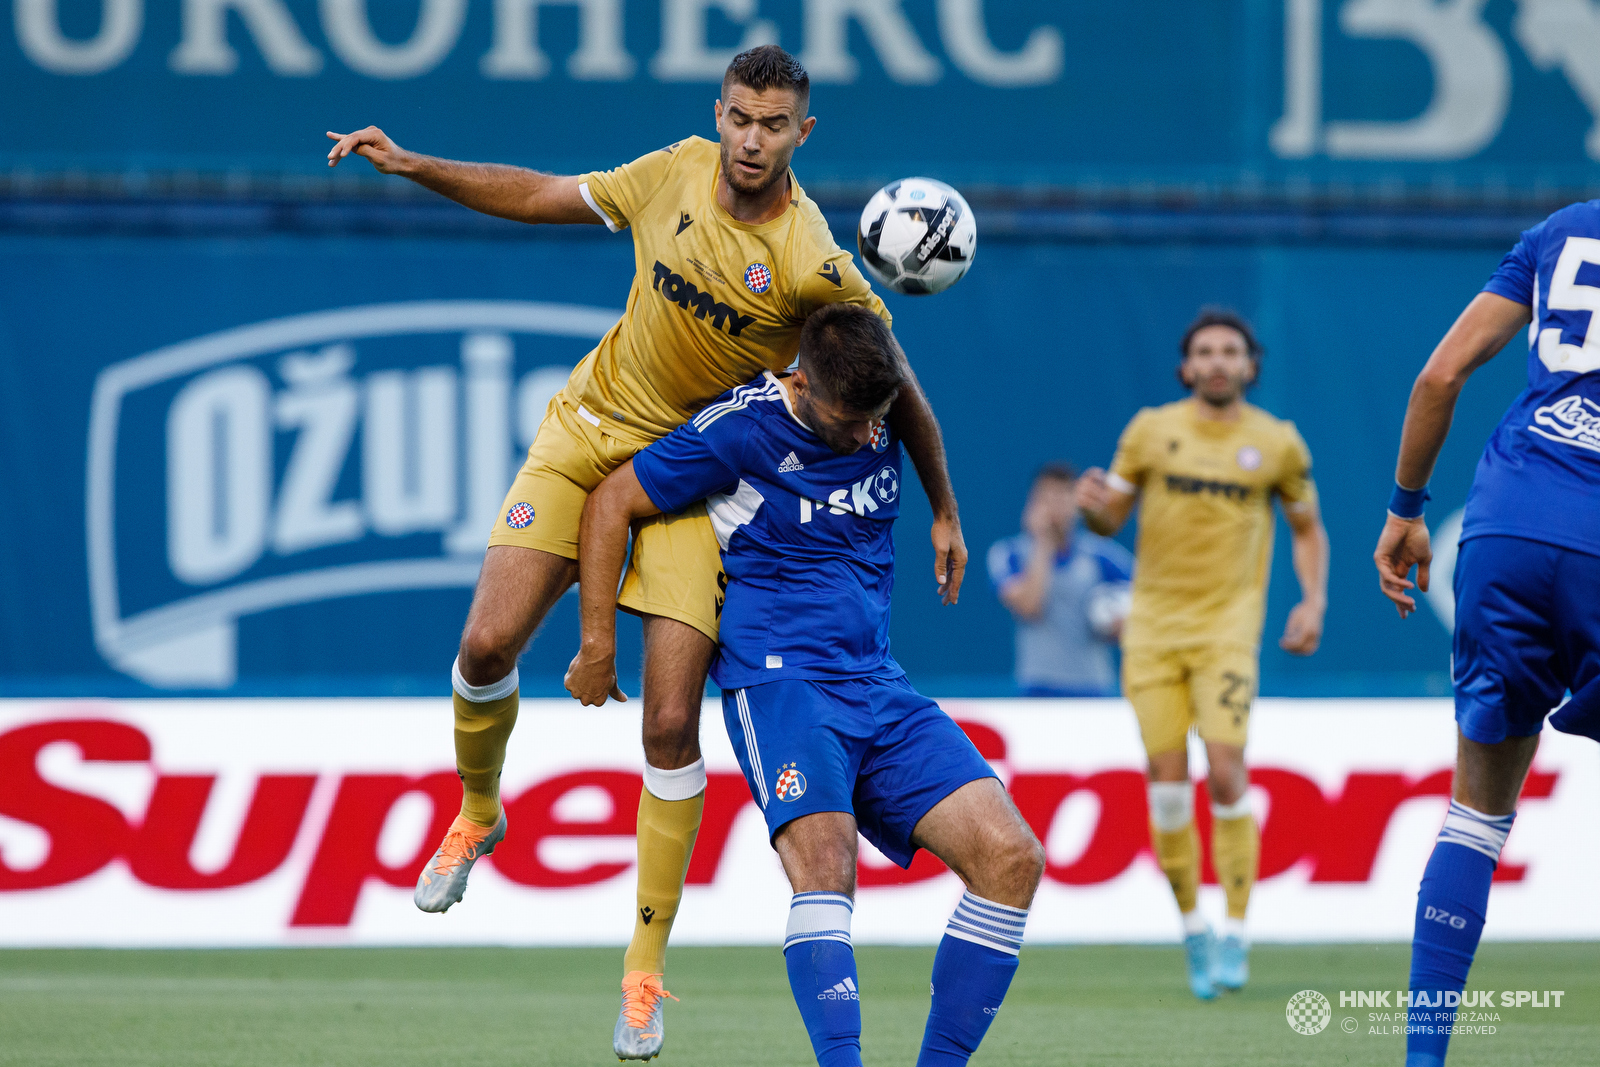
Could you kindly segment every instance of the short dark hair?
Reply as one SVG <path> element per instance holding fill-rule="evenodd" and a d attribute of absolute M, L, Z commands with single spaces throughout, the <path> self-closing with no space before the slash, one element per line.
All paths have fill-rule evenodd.
<path fill-rule="evenodd" d="M 853 412 L 872 412 L 884 403 L 905 383 L 891 329 L 872 311 L 857 304 L 831 303 L 810 314 L 802 327 L 798 359 L 814 389 Z"/>
<path fill-rule="evenodd" d="M 1186 390 L 1192 387 L 1183 377 L 1182 364 L 1187 358 L 1192 340 L 1199 331 L 1211 326 L 1226 326 L 1238 332 L 1245 341 L 1247 352 L 1255 367 L 1255 375 L 1247 388 L 1254 387 L 1259 381 L 1264 348 L 1257 339 L 1249 322 L 1231 308 L 1217 305 L 1205 305 L 1186 329 L 1179 343 L 1180 363 L 1177 373 L 1178 380 Z"/>
<path fill-rule="evenodd" d="M 1067 483 L 1074 483 L 1078 477 L 1078 473 L 1076 469 L 1070 462 L 1060 460 L 1045 462 L 1037 471 L 1034 477 L 1034 483 L 1045 480 L 1052 480 Z"/>
<path fill-rule="evenodd" d="M 1194 336 L 1201 330 L 1211 326 L 1224 326 L 1234 329 L 1244 338 L 1249 356 L 1259 364 L 1265 351 L 1258 341 L 1249 322 L 1231 308 L 1214 305 L 1206 305 L 1201 308 L 1197 316 L 1186 329 L 1179 343 L 1180 359 L 1186 359 Z"/>
<path fill-rule="evenodd" d="M 725 98 L 730 83 L 738 83 L 758 92 L 773 88 L 792 90 L 796 94 L 800 116 L 805 116 L 808 110 L 810 81 L 807 71 L 794 57 L 777 45 L 768 44 L 749 49 L 736 55 L 727 67 L 722 83 L 722 93 Z"/>

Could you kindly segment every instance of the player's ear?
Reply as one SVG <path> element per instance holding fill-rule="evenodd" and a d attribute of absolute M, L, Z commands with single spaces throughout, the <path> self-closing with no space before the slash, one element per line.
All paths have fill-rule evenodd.
<path fill-rule="evenodd" d="M 723 104 L 719 97 L 714 103 L 714 126 L 720 134 L 721 121 L 723 113 Z"/>
<path fill-rule="evenodd" d="M 815 116 L 808 116 L 801 121 L 799 128 L 799 135 L 795 143 L 796 148 L 805 143 L 815 126 L 817 120 Z"/>

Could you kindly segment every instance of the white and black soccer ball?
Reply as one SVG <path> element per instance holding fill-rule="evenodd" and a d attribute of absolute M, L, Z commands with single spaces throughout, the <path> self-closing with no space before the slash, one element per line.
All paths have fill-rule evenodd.
<path fill-rule="evenodd" d="M 969 270 L 976 251 L 976 226 L 970 207 L 955 189 L 937 180 L 915 177 L 892 182 L 873 195 L 863 211 L 858 230 L 858 247 L 864 264 L 875 280 L 904 295 L 925 295 L 941 292 L 954 284 Z"/>

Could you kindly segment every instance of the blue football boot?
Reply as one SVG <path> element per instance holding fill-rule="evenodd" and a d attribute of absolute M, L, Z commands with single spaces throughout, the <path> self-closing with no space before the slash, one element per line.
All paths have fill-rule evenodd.
<path fill-rule="evenodd" d="M 1216 944 L 1213 932 L 1208 928 L 1203 931 L 1188 935 L 1184 938 L 1184 950 L 1190 988 L 1194 996 L 1202 1000 L 1214 999 L 1218 994 L 1212 978 L 1213 973 Z"/>
<path fill-rule="evenodd" d="M 1234 991 L 1241 989 L 1249 979 L 1248 942 L 1243 938 L 1236 935 L 1227 935 L 1218 940 L 1216 947 L 1216 966 L 1213 983 L 1225 990 Z"/>

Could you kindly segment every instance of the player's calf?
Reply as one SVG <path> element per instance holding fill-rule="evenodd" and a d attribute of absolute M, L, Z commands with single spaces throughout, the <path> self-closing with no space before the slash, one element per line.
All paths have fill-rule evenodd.
<path fill-rule="evenodd" d="M 1016 970 L 1029 908 L 1045 867 L 1045 851 L 995 778 L 987 778 L 968 783 L 934 807 L 917 826 L 915 839 L 950 865 L 969 887 L 947 925 L 936 955 L 932 977 L 932 1002 L 917 1067 L 963 1067 L 976 1050 L 1000 1009 Z"/>
<path fill-rule="evenodd" d="M 810 814 L 783 825 L 773 841 L 794 890 L 785 937 L 784 954 L 791 988 L 820 1067 L 861 1067 L 861 1017 L 851 933 L 856 857 L 856 821 L 848 812 L 829 811 Z"/>

